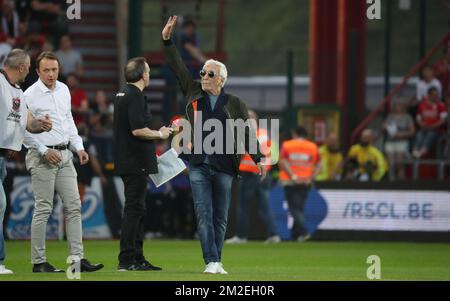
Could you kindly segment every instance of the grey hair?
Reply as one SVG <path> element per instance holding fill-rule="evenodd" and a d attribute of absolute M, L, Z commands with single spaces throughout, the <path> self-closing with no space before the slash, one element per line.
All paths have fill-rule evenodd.
<path fill-rule="evenodd" d="M 12 69 L 17 69 L 21 64 L 25 64 L 29 58 L 29 54 L 25 51 L 17 48 L 12 50 L 11 51 L 7 56 L 5 60 L 4 65 Z"/>
<path fill-rule="evenodd" d="M 220 75 L 223 79 L 222 87 L 224 86 L 227 79 L 228 72 L 226 66 L 221 62 L 216 60 L 210 59 L 206 61 L 204 65 L 205 66 L 208 64 L 215 64 L 219 66 L 220 70 Z"/>

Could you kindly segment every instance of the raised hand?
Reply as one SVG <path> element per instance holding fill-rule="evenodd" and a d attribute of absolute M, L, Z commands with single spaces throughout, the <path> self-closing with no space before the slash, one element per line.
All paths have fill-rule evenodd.
<path fill-rule="evenodd" d="M 162 36 L 163 40 L 169 40 L 171 37 L 172 33 L 177 21 L 177 16 L 175 15 L 170 17 L 169 18 L 165 26 L 162 31 Z"/>

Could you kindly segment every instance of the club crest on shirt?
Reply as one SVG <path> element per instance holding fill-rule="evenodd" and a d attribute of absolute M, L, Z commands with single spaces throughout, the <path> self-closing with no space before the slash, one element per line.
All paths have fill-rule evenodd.
<path fill-rule="evenodd" d="M 21 102 L 20 98 L 13 98 L 12 101 L 12 106 L 13 110 L 17 112 L 21 110 L 20 109 Z"/>
<path fill-rule="evenodd" d="M 21 102 L 20 98 L 13 98 L 12 101 L 12 108 L 7 118 L 8 121 L 12 121 L 18 123 L 20 123 L 21 116 L 20 111 Z"/>

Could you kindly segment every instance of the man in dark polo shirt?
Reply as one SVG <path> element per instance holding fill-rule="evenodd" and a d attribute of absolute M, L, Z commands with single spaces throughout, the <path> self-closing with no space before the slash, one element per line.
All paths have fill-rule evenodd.
<path fill-rule="evenodd" d="M 138 57 L 129 60 L 125 68 L 126 87 L 116 96 L 114 108 L 114 126 L 115 170 L 116 174 L 120 175 L 124 183 L 125 193 L 125 205 L 121 231 L 120 249 L 118 271 L 140 271 L 161 270 L 161 268 L 154 266 L 147 261 L 143 253 L 145 202 L 148 175 L 158 172 L 157 162 L 153 140 L 160 139 L 167 139 L 173 130 L 164 126 L 157 131 L 149 129 L 152 119 L 148 102 L 142 91 L 149 85 L 150 69 L 144 58 Z"/>

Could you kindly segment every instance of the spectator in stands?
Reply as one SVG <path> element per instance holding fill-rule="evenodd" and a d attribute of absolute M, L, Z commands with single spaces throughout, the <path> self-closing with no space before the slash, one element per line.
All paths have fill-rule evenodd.
<path fill-rule="evenodd" d="M 199 73 L 203 65 L 207 59 L 200 49 L 199 44 L 200 46 L 199 36 L 197 32 L 197 22 L 193 17 L 189 16 L 185 16 L 182 23 L 182 30 L 178 37 L 176 44 L 178 45 L 179 51 L 182 59 L 194 79 L 199 79 L 200 77 Z"/>
<path fill-rule="evenodd" d="M 446 102 L 446 100 L 450 98 L 450 82 L 446 85 L 448 86 L 444 86 L 444 90 L 443 95 L 444 102 Z"/>
<path fill-rule="evenodd" d="M 89 106 L 90 116 L 90 124 L 94 131 L 94 135 L 97 136 L 100 134 L 103 135 L 103 134 L 108 135 L 111 133 L 113 121 L 113 106 L 108 100 L 106 95 L 103 90 L 98 90 L 95 95 L 94 102 L 90 102 L 90 108 Z"/>
<path fill-rule="evenodd" d="M 67 78 L 67 85 L 69 89 L 71 96 L 72 113 L 76 125 L 81 123 L 85 123 L 87 118 L 86 117 L 89 112 L 89 104 L 87 95 L 85 90 L 80 87 L 78 77 L 74 74 L 69 74 Z"/>
<path fill-rule="evenodd" d="M 14 9 L 14 3 L 10 0 L 6 0 L 2 2 L 0 1 L 0 58 L 0 68 L 3 68 L 3 63 L 7 55 L 14 47 L 21 46 L 23 45 L 16 45 L 16 36 L 18 39 L 20 35 L 19 26 L 19 20 L 17 12 Z"/>
<path fill-rule="evenodd" d="M 36 82 L 39 78 L 36 71 L 36 60 L 40 53 L 42 53 L 44 45 L 46 41 L 46 37 L 42 34 L 32 28 L 28 28 L 24 41 L 25 42 L 24 46 L 24 50 L 29 53 L 31 59 L 31 63 L 30 72 L 25 81 L 21 86 L 24 90 Z"/>
<path fill-rule="evenodd" d="M 0 21 L 0 27 L 2 32 L 9 38 L 15 39 L 20 36 L 19 25 L 19 17 L 17 12 L 15 9 L 14 1 L 10 0 L 4 0 L 2 6 L 1 16 Z"/>
<path fill-rule="evenodd" d="M 52 44 L 47 40 L 46 40 L 43 45 L 42 48 L 43 53 L 44 51 L 48 51 L 53 52 L 54 48 Z"/>
<path fill-rule="evenodd" d="M 385 151 L 389 160 L 390 170 L 390 180 L 400 179 L 405 180 L 405 170 L 404 165 L 400 163 L 409 156 L 409 139 L 414 136 L 415 131 L 413 118 L 407 113 L 407 105 L 404 101 L 398 100 L 393 100 L 393 110 L 387 117 L 383 125 L 383 128 L 387 134 L 385 145 Z"/>
<path fill-rule="evenodd" d="M 432 87 L 428 89 L 428 96 L 419 104 L 416 119 L 420 128 L 416 136 L 414 144 L 413 155 L 416 158 L 420 158 L 427 154 L 437 140 L 438 137 L 441 132 L 441 127 L 445 122 L 448 115 L 445 104 L 439 99 L 438 88 Z"/>
<path fill-rule="evenodd" d="M 450 43 L 449 41 L 444 49 L 444 53 L 442 58 L 437 61 L 433 66 L 434 72 L 436 76 L 436 77 L 440 82 L 442 86 L 443 87 L 447 87 L 450 83 Z"/>
<path fill-rule="evenodd" d="M 343 167 L 342 175 L 341 177 L 343 181 L 358 181 L 360 174 L 359 169 L 359 165 L 358 161 L 354 158 L 349 159 L 348 157 L 344 162 Z"/>
<path fill-rule="evenodd" d="M 95 94 L 94 101 L 89 104 L 90 109 L 92 113 L 101 115 L 104 114 L 112 114 L 114 109 L 112 104 L 108 99 L 106 93 L 102 90 L 97 90 Z"/>
<path fill-rule="evenodd" d="M 59 50 L 55 53 L 59 60 L 61 64 L 61 71 L 63 76 L 66 77 L 70 74 L 74 74 L 80 78 L 82 78 L 84 70 L 83 69 L 83 61 L 81 53 L 73 48 L 71 39 L 69 35 L 62 35 L 59 45 Z"/>
<path fill-rule="evenodd" d="M 94 113 L 90 115 L 89 120 L 90 128 L 91 126 L 93 136 L 110 136 L 111 128 L 111 120 L 110 115 L 106 114 L 98 114 Z"/>
<path fill-rule="evenodd" d="M 95 114 L 90 116 L 89 121 L 91 133 L 91 139 L 92 143 L 96 146 L 100 156 L 104 162 L 112 162 L 112 137 L 113 133 L 111 128 L 107 127 L 108 121 L 106 115 Z"/>
<path fill-rule="evenodd" d="M 316 178 L 317 181 L 333 181 L 340 180 L 342 172 L 343 164 L 343 156 L 341 151 L 340 151 L 338 138 L 335 133 L 330 133 L 327 138 L 324 145 L 319 148 L 319 152 L 321 161 L 321 169 L 319 173 Z"/>
<path fill-rule="evenodd" d="M 19 48 L 24 48 L 26 43 L 26 39 L 28 31 L 28 27 L 26 23 L 24 22 L 19 22 L 18 27 L 18 35 L 14 37 L 14 47 Z"/>
<path fill-rule="evenodd" d="M 446 131 L 443 142 L 444 142 L 444 146 L 442 150 L 442 158 L 449 159 L 450 159 L 450 118 L 448 117 L 447 116 Z M 447 93 L 444 100 L 447 109 L 447 113 L 450 112 L 450 93 Z M 450 87 L 450 82 L 449 84 L 449 89 Z"/>
<path fill-rule="evenodd" d="M 445 136 L 446 139 L 444 141 L 445 145 L 442 154 L 443 154 L 443 158 L 450 160 L 450 117 L 447 116 L 447 128 Z M 447 108 L 447 114 L 448 114 L 450 114 L 450 82 L 448 85 L 448 92 L 445 97 L 445 105 Z"/>
<path fill-rule="evenodd" d="M 57 47 L 60 39 L 68 30 L 68 26 L 66 14 L 66 1 L 56 0 L 31 0 L 29 6 L 30 10 L 29 19 L 29 26 L 44 34 L 49 35 L 55 48 Z M 24 8 L 28 8 L 27 3 Z"/>
<path fill-rule="evenodd" d="M 427 95 L 429 88 L 434 87 L 436 88 L 438 93 L 438 97 L 441 98 L 442 96 L 442 86 L 440 82 L 435 76 L 433 68 L 432 68 L 428 66 L 423 69 L 422 74 L 422 79 L 419 80 L 417 84 L 417 88 L 416 103 L 420 103 Z"/>
<path fill-rule="evenodd" d="M 359 173 L 357 177 L 358 181 L 380 181 L 385 176 L 388 169 L 388 164 L 384 156 L 377 148 L 373 146 L 374 138 L 373 132 L 369 129 L 365 129 L 361 134 L 360 143 L 353 145 L 350 149 L 348 153 L 347 160 L 349 162 L 353 162 L 358 164 L 358 171 Z"/>
<path fill-rule="evenodd" d="M 99 177 L 102 185 L 107 185 L 107 178 L 104 173 L 100 162 L 97 157 L 97 151 L 95 145 L 92 144 L 89 139 L 89 130 L 86 124 L 81 123 L 77 125 L 78 132 L 83 141 L 84 146 L 89 156 L 89 163 L 87 164 L 81 165 L 78 157 L 74 156 L 73 161 L 77 174 L 78 188 L 81 202 L 83 202 L 86 190 L 86 188 L 90 186 L 94 174 Z"/>
<path fill-rule="evenodd" d="M 18 14 L 20 21 L 21 22 L 28 23 L 30 18 L 31 12 L 31 1 L 29 0 L 15 0 L 15 7 L 18 13 Z"/>
<path fill-rule="evenodd" d="M 112 162 L 113 157 L 112 142 L 113 109 L 112 104 L 108 100 L 105 93 L 101 90 L 98 90 L 95 95 L 94 101 L 89 103 L 89 124 L 91 132 L 91 141 L 97 148 L 100 158 L 105 162 Z"/>
<path fill-rule="evenodd" d="M 5 61 L 7 56 L 10 52 L 12 49 L 12 48 L 11 44 L 5 41 L 0 41 L 0 68 L 3 68 L 4 61 Z"/>

